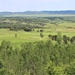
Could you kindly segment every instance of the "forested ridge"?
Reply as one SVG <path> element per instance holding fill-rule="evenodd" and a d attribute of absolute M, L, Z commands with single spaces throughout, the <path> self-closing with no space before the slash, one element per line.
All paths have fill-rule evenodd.
<path fill-rule="evenodd" d="M 23 15 L 26 14 L 31 14 L 29 15 L 35 14 L 33 15 L 38 14 L 45 14 L 43 15 L 48 14 L 75 14 L 75 10 L 69 10 L 57 11 L 49 11 L 45 10 L 47 11 L 31 11 L 19 12 L 0 12 L 0 16 L 11 15 L 20 14 L 18 15 L 23 14 Z"/>
<path fill-rule="evenodd" d="M 74 75 L 75 73 L 75 42 L 73 41 L 72 43 L 68 41 L 67 43 L 63 42 L 61 35 L 60 36 L 58 33 L 57 38 L 55 43 L 51 40 L 50 39 L 46 41 L 30 42 L 25 43 L 21 44 L 20 48 L 16 47 L 14 47 L 10 41 L 3 40 L 0 46 L 0 75 Z"/>

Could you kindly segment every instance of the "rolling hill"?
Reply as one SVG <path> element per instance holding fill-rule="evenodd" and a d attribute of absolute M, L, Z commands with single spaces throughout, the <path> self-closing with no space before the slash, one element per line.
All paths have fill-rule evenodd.
<path fill-rule="evenodd" d="M 75 14 L 75 10 L 64 10 L 62 11 L 31 11 L 19 12 L 0 12 L 0 16 L 15 15 L 17 14 L 20 15 L 31 15 L 44 14 L 50 14 L 48 15 L 57 14 L 66 14 L 64 15 L 69 14 L 71 15 L 72 13 L 74 15 Z"/>

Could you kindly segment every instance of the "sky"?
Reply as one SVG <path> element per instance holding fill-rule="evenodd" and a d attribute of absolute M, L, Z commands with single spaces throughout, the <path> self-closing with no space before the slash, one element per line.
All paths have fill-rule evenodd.
<path fill-rule="evenodd" d="M 18 12 L 31 11 L 42 11 L 46 10 L 50 11 L 59 10 L 57 11 L 64 10 L 75 10 L 75 0 L 0 0 L 0 12 L 7 11 L 14 12 Z"/>

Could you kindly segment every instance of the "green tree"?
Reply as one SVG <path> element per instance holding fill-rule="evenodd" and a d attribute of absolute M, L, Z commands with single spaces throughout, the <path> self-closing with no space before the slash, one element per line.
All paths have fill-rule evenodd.
<path fill-rule="evenodd" d="M 74 62 L 69 65 L 67 65 L 66 69 L 65 67 L 64 73 L 67 75 L 75 75 L 75 62 Z"/>
<path fill-rule="evenodd" d="M 5 75 L 5 70 L 2 60 L 0 60 L 0 75 Z"/>
<path fill-rule="evenodd" d="M 56 40 L 60 45 L 62 41 L 61 33 L 59 32 L 57 34 L 57 38 Z"/>
<path fill-rule="evenodd" d="M 15 33 L 15 38 L 17 38 L 17 33 Z"/>
<path fill-rule="evenodd" d="M 44 36 L 42 32 L 40 34 L 41 39 L 42 38 L 44 37 Z"/>

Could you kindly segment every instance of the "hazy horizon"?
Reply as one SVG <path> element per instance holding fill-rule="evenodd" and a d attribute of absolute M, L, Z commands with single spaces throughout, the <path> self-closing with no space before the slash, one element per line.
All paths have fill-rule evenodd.
<path fill-rule="evenodd" d="M 1 12 L 13 12 L 11 13 L 20 12 L 36 12 L 47 11 L 75 11 L 75 10 L 37 10 L 39 11 L 35 10 L 28 10 L 26 11 L 0 11 Z"/>
<path fill-rule="evenodd" d="M 75 10 L 75 1 L 73 0 L 26 0 L 28 1 L 22 0 L 21 1 L 15 0 L 0 0 L 0 12 L 5 12 L 3 11 L 8 12 L 6 11 L 11 12 L 19 12 L 32 11 L 47 11 L 45 10 L 50 11 L 57 11 L 70 10 Z"/>

